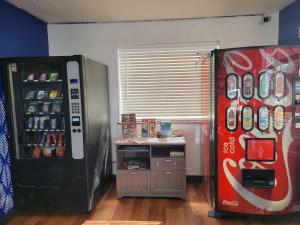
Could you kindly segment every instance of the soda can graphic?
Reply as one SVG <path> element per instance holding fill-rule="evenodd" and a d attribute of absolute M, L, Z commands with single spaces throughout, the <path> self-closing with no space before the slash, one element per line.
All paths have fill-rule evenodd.
<path fill-rule="evenodd" d="M 236 99 L 238 94 L 237 90 L 238 86 L 238 78 L 236 74 L 229 74 L 226 79 L 226 94 L 227 98 L 231 100 Z"/>
<path fill-rule="evenodd" d="M 228 130 L 233 131 L 237 128 L 237 110 L 235 106 L 231 106 L 227 108 L 226 113 L 226 126 Z"/>
<path fill-rule="evenodd" d="M 242 110 L 241 121 L 242 119 L 242 129 L 246 131 L 251 131 L 253 128 L 253 111 L 252 107 L 248 106 L 245 106 Z"/>
<path fill-rule="evenodd" d="M 271 79 L 270 74 L 268 72 L 264 72 L 259 75 L 259 83 L 258 96 L 263 99 L 267 98 L 268 96 L 269 98 L 270 93 Z"/>
<path fill-rule="evenodd" d="M 242 81 L 242 94 L 243 98 L 248 99 L 252 98 L 254 93 L 254 78 L 252 74 L 248 73 L 247 73 L 243 76 Z"/>
<path fill-rule="evenodd" d="M 280 73 L 277 73 L 275 77 L 274 88 L 274 93 L 275 97 L 280 98 L 284 96 L 285 90 L 285 78 L 284 74 L 279 72 Z"/>
<path fill-rule="evenodd" d="M 269 108 L 266 106 L 261 106 L 258 110 L 258 129 L 262 131 L 266 131 L 269 127 Z"/>
<path fill-rule="evenodd" d="M 274 129 L 278 131 L 282 130 L 284 127 L 284 107 L 279 105 L 274 108 Z"/>

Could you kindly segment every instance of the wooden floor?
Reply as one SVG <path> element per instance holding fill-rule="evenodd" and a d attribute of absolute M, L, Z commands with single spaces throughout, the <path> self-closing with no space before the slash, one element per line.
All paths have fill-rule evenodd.
<path fill-rule="evenodd" d="M 52 214 L 18 214 L 7 223 L 10 225 L 79 225 L 83 223 L 87 220 L 116 221 L 145 221 L 160 222 L 164 225 L 242 225 L 246 224 L 257 225 L 300 225 L 300 214 L 266 218 L 247 218 L 249 217 L 237 218 L 215 219 L 207 217 L 207 213 L 209 208 L 205 198 L 203 194 L 202 185 L 198 183 L 189 183 L 187 187 L 187 200 L 183 201 L 178 199 L 158 198 L 129 198 L 117 199 L 116 196 L 115 184 L 113 182 L 102 198 L 97 201 L 94 210 L 89 214 Z M 110 224 L 121 224 L 116 222 Z M 107 224 L 111 223 L 103 223 Z"/>

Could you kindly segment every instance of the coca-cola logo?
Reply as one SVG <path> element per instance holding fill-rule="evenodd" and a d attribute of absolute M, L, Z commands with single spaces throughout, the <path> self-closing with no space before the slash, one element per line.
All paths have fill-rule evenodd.
<path fill-rule="evenodd" d="M 222 203 L 223 205 L 237 207 L 239 206 L 239 201 L 235 201 L 223 200 Z"/>

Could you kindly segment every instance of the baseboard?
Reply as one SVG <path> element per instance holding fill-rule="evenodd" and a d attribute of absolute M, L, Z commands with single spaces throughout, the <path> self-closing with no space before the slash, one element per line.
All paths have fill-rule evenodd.
<path fill-rule="evenodd" d="M 186 181 L 189 182 L 202 182 L 202 176 L 191 175 L 187 175 L 186 177 Z M 116 181 L 116 175 L 111 175 L 111 179 L 112 181 Z"/>

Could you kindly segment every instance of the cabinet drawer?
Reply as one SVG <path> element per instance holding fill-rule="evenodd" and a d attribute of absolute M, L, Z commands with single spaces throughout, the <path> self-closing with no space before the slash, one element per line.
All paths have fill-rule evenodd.
<path fill-rule="evenodd" d="M 184 170 L 186 169 L 185 160 L 184 158 L 152 158 L 151 163 L 151 169 L 154 170 Z"/>
<path fill-rule="evenodd" d="M 119 193 L 128 194 L 146 194 L 150 192 L 150 175 L 149 171 L 118 171 L 117 174 L 117 190 Z"/>
<path fill-rule="evenodd" d="M 172 193 L 181 192 L 185 192 L 186 188 L 186 177 L 185 172 L 177 171 L 153 171 L 151 174 L 151 192 L 161 193 L 165 193 L 169 192 Z"/>

